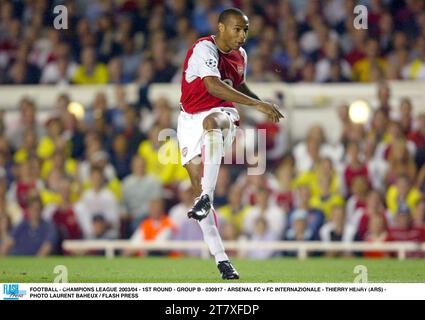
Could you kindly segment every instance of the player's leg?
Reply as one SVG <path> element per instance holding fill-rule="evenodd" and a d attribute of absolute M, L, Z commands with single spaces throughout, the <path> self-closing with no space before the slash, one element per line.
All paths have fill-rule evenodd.
<path fill-rule="evenodd" d="M 210 252 L 214 256 L 217 263 L 221 261 L 229 260 L 225 252 L 217 226 L 215 220 L 214 211 L 203 219 L 198 221 L 202 231 L 204 237 L 204 241 L 208 244 Z M 186 166 L 188 172 L 191 180 L 194 191 L 195 196 L 199 196 L 201 193 L 201 173 L 202 165 L 199 163 L 199 159 L 195 159 L 189 162 Z"/>
<path fill-rule="evenodd" d="M 223 279 L 238 279 L 239 275 L 238 274 L 229 261 L 229 259 L 225 252 L 225 250 L 217 227 L 215 213 L 212 209 L 211 214 L 207 215 L 203 220 L 197 220 L 202 231 L 204 240 L 207 244 L 211 253 L 214 257 Z M 199 157 L 189 162 L 185 167 L 189 174 L 192 184 L 195 196 L 199 196 L 202 191 L 201 184 L 202 166 Z"/>
<path fill-rule="evenodd" d="M 202 133 L 200 150 L 202 156 L 200 168 L 195 170 L 194 168 L 188 166 L 188 171 L 192 171 L 192 175 L 196 181 L 191 181 L 199 191 L 198 181 L 200 181 L 201 192 L 194 194 L 200 195 L 195 204 L 188 212 L 188 217 L 201 220 L 210 214 L 211 211 L 218 174 L 224 152 L 224 147 L 223 130 L 228 129 L 229 127 L 229 118 L 220 112 L 213 112 L 205 117 L 202 121 Z"/>
<path fill-rule="evenodd" d="M 204 131 L 203 135 L 202 148 L 203 153 L 202 156 L 203 168 L 201 184 L 202 190 L 202 195 L 207 194 L 212 204 L 213 202 L 214 194 L 221 162 L 224 152 L 224 130 L 229 130 L 230 123 L 229 122 L 229 118 L 222 113 L 216 112 L 207 116 L 203 121 L 203 127 Z"/>

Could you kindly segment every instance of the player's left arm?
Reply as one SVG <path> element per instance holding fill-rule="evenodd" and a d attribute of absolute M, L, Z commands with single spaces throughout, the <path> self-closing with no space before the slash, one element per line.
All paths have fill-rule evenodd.
<path fill-rule="evenodd" d="M 252 98 L 262 101 L 257 95 L 250 90 L 246 83 L 247 82 L 243 82 L 236 90 Z"/>
<path fill-rule="evenodd" d="M 245 81 L 237 88 L 236 89 L 237 91 L 246 95 L 254 99 L 256 99 L 260 101 L 264 101 L 261 99 L 254 93 L 250 90 Z M 285 117 L 281 112 L 278 105 L 277 105 L 273 103 L 273 108 L 275 109 L 279 116 L 279 118 L 285 118 Z"/>

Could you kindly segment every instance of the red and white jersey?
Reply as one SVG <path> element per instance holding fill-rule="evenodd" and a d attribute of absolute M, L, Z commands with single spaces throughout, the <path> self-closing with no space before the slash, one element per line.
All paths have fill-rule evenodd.
<path fill-rule="evenodd" d="M 227 53 L 220 51 L 215 42 L 214 36 L 209 36 L 199 39 L 188 52 L 184 64 L 181 91 L 181 98 L 180 103 L 183 110 L 188 113 L 196 113 L 212 109 L 212 108 L 221 106 L 228 107 L 234 107 L 232 102 L 222 100 L 210 94 L 204 84 L 202 78 L 209 76 L 216 76 L 229 85 L 236 89 L 245 81 L 247 61 L 246 51 L 242 48 Z"/>

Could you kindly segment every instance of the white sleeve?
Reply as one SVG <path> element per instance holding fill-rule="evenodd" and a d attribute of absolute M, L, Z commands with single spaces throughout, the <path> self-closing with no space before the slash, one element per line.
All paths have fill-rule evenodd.
<path fill-rule="evenodd" d="M 186 81 L 190 83 L 197 78 L 203 78 L 208 76 L 212 76 L 221 77 L 218 67 L 219 58 L 217 50 L 215 46 L 212 42 L 204 40 L 198 43 L 194 48 L 191 56 L 188 61 L 188 65 L 186 71 Z"/>

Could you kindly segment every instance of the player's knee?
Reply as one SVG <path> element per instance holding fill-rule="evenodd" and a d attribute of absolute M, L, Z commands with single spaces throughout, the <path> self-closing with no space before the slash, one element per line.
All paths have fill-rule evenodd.
<path fill-rule="evenodd" d="M 220 128 L 218 121 L 213 117 L 206 117 L 203 121 L 203 127 L 205 130 L 209 130 L 218 129 Z"/>

